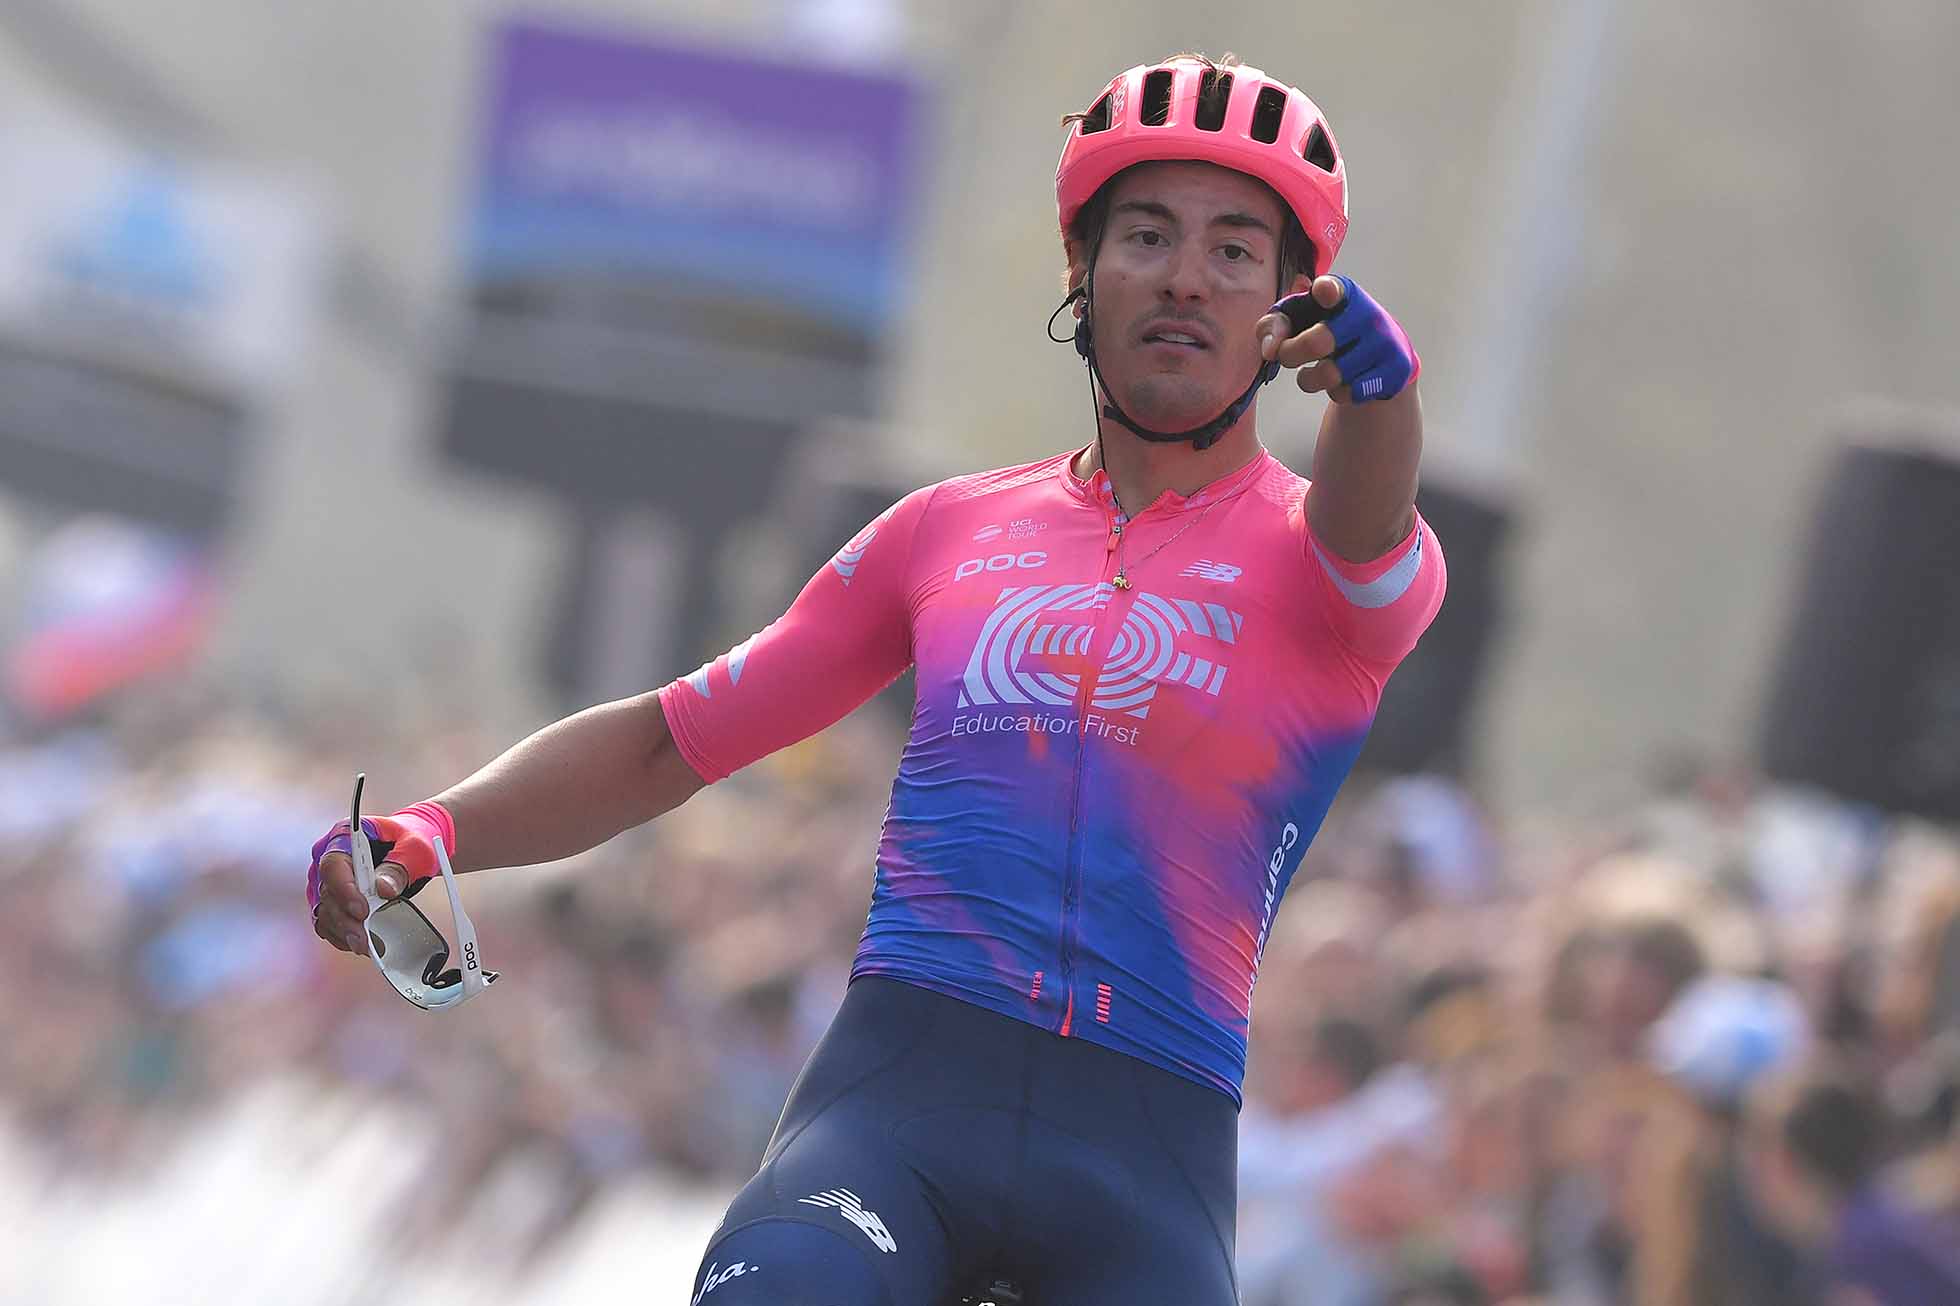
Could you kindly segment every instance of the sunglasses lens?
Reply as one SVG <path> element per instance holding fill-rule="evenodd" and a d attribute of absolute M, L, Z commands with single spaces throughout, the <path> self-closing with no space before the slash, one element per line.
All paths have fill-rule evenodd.
<path fill-rule="evenodd" d="M 423 1007 L 440 1006 L 461 996 L 460 970 L 445 969 L 451 952 L 441 932 L 413 903 L 403 898 L 390 900 L 372 913 L 367 922 L 371 947 L 385 977 L 405 997 Z"/>

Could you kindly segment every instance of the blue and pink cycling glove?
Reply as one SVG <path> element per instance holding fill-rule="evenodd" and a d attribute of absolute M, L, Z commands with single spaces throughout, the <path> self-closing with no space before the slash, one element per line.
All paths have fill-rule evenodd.
<path fill-rule="evenodd" d="M 457 850 L 454 822 L 447 810 L 437 803 L 424 800 L 387 817 L 362 817 L 362 828 L 369 842 L 377 871 L 385 860 L 399 864 L 410 878 L 402 891 L 406 895 L 440 872 L 433 846 L 433 837 L 439 834 L 452 858 Z M 352 856 L 348 821 L 342 819 L 313 845 L 307 881 L 308 908 L 317 908 L 321 893 L 320 864 L 325 853 L 336 852 Z"/>

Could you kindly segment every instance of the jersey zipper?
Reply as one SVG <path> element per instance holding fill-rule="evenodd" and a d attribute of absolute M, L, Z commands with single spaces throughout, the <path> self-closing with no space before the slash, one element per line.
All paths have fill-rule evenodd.
<path fill-rule="evenodd" d="M 1084 673 L 1077 703 L 1078 723 L 1072 785 L 1068 853 L 1064 876 L 1060 946 L 1060 967 L 1064 984 L 1065 1008 L 1058 1031 L 1061 1037 L 1071 1037 L 1074 990 L 1074 957 L 1081 891 L 1082 832 L 1080 822 L 1087 743 L 1087 720 L 1099 674 L 1098 656 L 1109 610 L 1114 605 L 1115 593 L 1112 589 L 1108 602 L 1095 608 L 1095 623 L 1087 651 L 1090 666 L 1098 669 Z M 1126 520 L 1110 514 L 1105 543 L 1105 559 L 1098 583 L 1110 584 Z"/>

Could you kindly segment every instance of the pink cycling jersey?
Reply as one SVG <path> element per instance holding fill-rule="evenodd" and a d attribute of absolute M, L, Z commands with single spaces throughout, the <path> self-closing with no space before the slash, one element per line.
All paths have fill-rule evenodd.
<path fill-rule="evenodd" d="M 1187 498 L 1171 492 L 1124 522 L 1103 473 L 1076 477 L 1070 455 L 945 481 L 907 495 L 845 545 L 774 624 L 659 693 L 671 732 L 688 763 L 708 783 L 826 727 L 915 665 L 916 701 L 877 856 L 872 905 L 852 973 L 887 975 L 1143 1059 L 1239 1098 L 1254 978 L 1277 905 L 1363 742 L 1387 678 L 1434 617 L 1446 589 L 1443 554 L 1425 522 L 1382 558 L 1355 565 L 1314 542 L 1304 511 L 1307 483 L 1265 452 Z"/>

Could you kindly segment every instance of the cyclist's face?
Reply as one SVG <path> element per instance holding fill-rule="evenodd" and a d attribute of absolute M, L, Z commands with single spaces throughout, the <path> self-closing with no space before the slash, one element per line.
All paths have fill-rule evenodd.
<path fill-rule="evenodd" d="M 1115 180 L 1093 278 L 1094 341 L 1104 380 L 1120 404 L 1141 424 L 1165 430 L 1186 429 L 1214 418 L 1249 384 L 1261 363 L 1254 327 L 1278 296 L 1277 270 L 1284 211 L 1276 194 L 1251 176 L 1202 162 L 1158 162 L 1133 167 Z"/>

